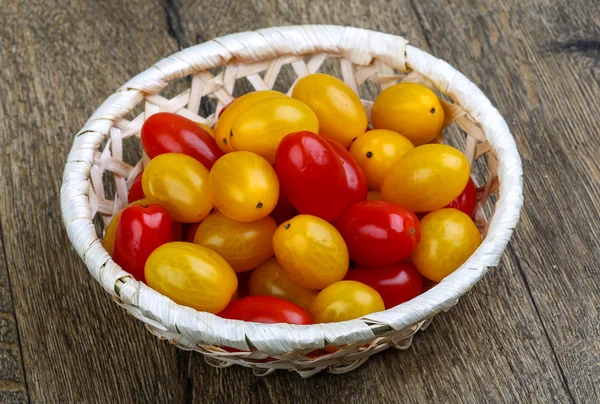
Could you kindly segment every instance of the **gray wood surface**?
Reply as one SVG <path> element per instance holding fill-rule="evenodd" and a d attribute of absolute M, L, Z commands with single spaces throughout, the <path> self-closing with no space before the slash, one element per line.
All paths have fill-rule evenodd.
<path fill-rule="evenodd" d="M 600 402 L 600 213 L 600 166 L 597 158 L 600 147 L 600 3 L 585 1 L 408 1 L 267 1 L 88 0 L 14 1 L 0 7 L 0 352 L 0 402 L 332 402 Z M 326 23 L 358 26 L 403 35 L 416 45 L 452 63 L 484 90 L 508 120 L 524 159 L 526 203 L 520 225 L 499 267 L 491 271 L 453 310 L 438 317 L 426 331 L 417 335 L 410 350 L 379 353 L 354 372 L 342 376 L 323 373 L 307 380 L 283 371 L 258 379 L 246 368 L 215 369 L 205 364 L 202 356 L 180 351 L 152 337 L 143 326 L 111 303 L 70 247 L 60 220 L 59 189 L 63 166 L 73 136 L 96 107 L 128 78 L 179 48 L 232 32 L 279 24 Z"/>

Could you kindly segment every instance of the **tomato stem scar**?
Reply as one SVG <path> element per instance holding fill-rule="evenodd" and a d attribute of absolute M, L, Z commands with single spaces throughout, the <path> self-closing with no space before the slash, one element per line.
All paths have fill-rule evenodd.
<path fill-rule="evenodd" d="M 288 223 L 284 225 L 284 229 L 286 229 L 286 230 L 290 228 L 291 224 L 289 223 Z"/>
<path fill-rule="evenodd" d="M 366 157 L 368 158 L 371 158 L 373 154 L 371 151 L 369 151 L 366 153 Z"/>
<path fill-rule="evenodd" d="M 260 209 L 261 208 L 263 207 L 263 203 L 262 202 L 258 202 L 258 205 L 257 203 L 256 208 Z"/>

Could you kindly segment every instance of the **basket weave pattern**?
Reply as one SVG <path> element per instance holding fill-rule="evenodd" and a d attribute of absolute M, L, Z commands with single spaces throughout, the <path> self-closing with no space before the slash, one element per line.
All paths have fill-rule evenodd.
<path fill-rule="evenodd" d="M 354 28 L 330 26 L 298 26 L 274 28 L 231 35 L 198 45 L 168 57 L 132 79 L 105 101 L 76 136 L 65 170 L 61 195 L 64 222 L 71 240 L 93 276 L 117 302 L 132 315 L 145 323 L 152 333 L 184 349 L 202 352 L 210 365 L 222 367 L 238 364 L 251 367 L 257 375 L 266 375 L 279 368 L 294 370 L 306 378 L 326 368 L 331 372 L 342 373 L 355 369 L 373 354 L 390 347 L 407 349 L 415 332 L 426 327 L 436 313 L 448 309 L 487 272 L 487 268 L 497 264 L 517 222 L 522 204 L 522 175 L 520 158 L 505 122 L 478 88 L 448 64 L 411 46 L 401 37 Z M 129 186 L 148 161 L 146 155 L 133 166 L 123 161 L 124 139 L 138 137 L 144 120 L 155 112 L 173 112 L 214 127 L 219 111 L 233 99 L 233 90 L 238 80 L 247 80 L 255 90 L 272 89 L 283 66 L 290 64 L 298 79 L 319 70 L 327 58 L 333 58 L 340 63 L 341 78 L 356 92 L 367 82 L 374 83 L 382 90 L 400 81 L 419 82 L 448 97 L 451 101 L 442 100 L 446 115 L 444 126 L 457 125 L 465 136 L 464 153 L 471 164 L 486 155 L 487 177 L 478 189 L 477 225 L 485 238 L 480 247 L 466 263 L 431 290 L 397 307 L 347 322 L 306 326 L 283 324 L 260 324 L 229 320 L 181 306 L 134 279 L 114 262 L 104 249 L 92 221 L 99 214 L 107 224 L 112 216 L 126 205 Z M 191 75 L 191 87 L 170 99 L 159 94 L 171 81 Z M 215 113 L 204 117 L 199 114 L 202 97 L 214 98 L 217 102 Z M 113 199 L 108 197 L 103 183 L 114 179 L 116 193 Z M 141 104 L 144 111 L 130 120 L 125 118 Z M 221 346 L 233 347 L 246 352 L 226 352 Z M 500 194 L 493 210 L 490 196 Z M 371 100 L 362 100 L 370 116 Z M 336 346 L 338 350 L 321 350 L 327 346 Z M 494 212 L 486 218 L 486 211 Z"/>

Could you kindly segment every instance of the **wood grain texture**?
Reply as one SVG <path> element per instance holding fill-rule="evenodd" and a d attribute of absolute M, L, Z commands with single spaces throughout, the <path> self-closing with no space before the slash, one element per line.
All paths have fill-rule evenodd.
<path fill-rule="evenodd" d="M 470 75 L 495 102 L 512 127 L 524 162 L 526 199 L 520 226 L 506 256 L 518 270 L 535 305 L 568 391 L 576 402 L 598 402 L 600 398 L 600 216 L 600 164 L 597 157 L 600 147 L 600 79 L 596 70 L 600 61 L 599 43 L 600 39 L 600 3 L 583 1 L 563 2 L 471 1 L 468 7 L 459 7 L 453 2 L 442 2 L 434 13 L 427 2 L 415 2 L 419 17 L 431 40 L 433 51 Z M 452 15 L 453 24 L 447 24 L 446 15 Z M 488 80 L 492 71 L 499 80 Z"/>
<path fill-rule="evenodd" d="M 600 95 L 598 47 L 598 4 L 577 0 L 573 2 L 461 1 L 293 1 L 226 0 L 221 2 L 160 0 L 84 0 L 20 1 L 10 2 L 0 10 L 0 219 L 5 247 L 5 259 L 0 248 L 0 312 L 0 340 L 12 344 L 20 337 L 25 372 L 18 378 L 19 355 L 5 377 L 0 364 L 0 402 L 26 400 L 25 384 L 32 402 L 333 402 L 598 402 L 600 395 L 600 343 L 599 204 L 592 198 L 600 192 L 598 156 L 600 136 L 597 120 Z M 73 136 L 100 102 L 130 77 L 176 49 L 228 33 L 270 26 L 303 23 L 326 23 L 358 26 L 406 36 L 414 44 L 448 61 L 477 83 L 499 108 L 513 130 L 525 163 L 526 206 L 520 227 L 499 268 L 491 271 L 454 309 L 442 315 L 404 351 L 389 350 L 375 356 L 359 369 L 346 375 L 321 374 L 306 380 L 284 370 L 259 379 L 248 368 L 213 369 L 198 354 L 185 353 L 155 339 L 141 325 L 112 304 L 71 249 L 60 220 L 58 194 L 63 166 Z M 13 290 L 2 286 L 7 272 Z M 14 310 L 2 304 L 14 296 Z M 4 345 L 0 341 L 0 362 Z"/>
<path fill-rule="evenodd" d="M 176 43 L 168 36 L 162 4 L 157 1 L 86 1 L 62 0 L 49 3 L 42 1 L 17 1 L 4 4 L 0 13 L 1 106 L 0 115 L 0 215 L 8 269 L 21 340 L 27 385 L 32 402 L 177 402 L 183 399 L 186 384 L 180 382 L 177 351 L 166 344 L 158 343 L 139 323 L 119 309 L 89 275 L 85 267 L 70 245 L 60 218 L 59 191 L 64 164 L 74 135 L 100 103 L 130 77 L 154 63 L 158 58 L 176 50 Z M 0 402 L 14 395 L 15 385 L 0 384 Z M 6 269 L 0 264 L 0 273 Z"/>

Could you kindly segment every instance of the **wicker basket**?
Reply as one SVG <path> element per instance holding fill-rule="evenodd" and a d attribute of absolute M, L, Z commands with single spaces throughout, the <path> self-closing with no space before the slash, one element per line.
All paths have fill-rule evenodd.
<path fill-rule="evenodd" d="M 167 58 L 132 79 L 106 100 L 77 134 L 66 164 L 61 193 L 63 219 L 70 239 L 92 275 L 120 306 L 144 323 L 151 332 L 183 349 L 200 351 L 210 365 L 222 367 L 238 364 L 251 367 L 258 376 L 268 374 L 277 369 L 295 370 L 305 378 L 327 368 L 332 373 L 342 373 L 355 369 L 370 356 L 389 347 L 407 349 L 417 331 L 426 327 L 436 313 L 447 310 L 487 272 L 488 267 L 497 265 L 518 221 L 522 202 L 522 167 L 515 143 L 503 118 L 479 89 L 450 65 L 412 46 L 402 37 L 349 27 L 310 25 L 272 28 L 229 35 L 186 49 Z M 337 63 L 341 78 L 354 90 L 364 96 L 366 86 L 378 86 L 377 92 L 402 80 L 422 83 L 442 93 L 448 134 L 453 132 L 479 180 L 476 222 L 484 237 L 482 244 L 466 263 L 436 286 L 410 301 L 391 309 L 346 322 L 305 326 L 282 324 L 262 324 L 223 319 L 212 314 L 181 306 L 134 279 L 114 262 L 102 246 L 94 219 L 100 217 L 105 223 L 126 204 L 128 187 L 147 161 L 146 157 L 130 165 L 123 161 L 125 144 L 127 155 L 136 154 L 140 159 L 139 132 L 145 118 L 159 111 L 175 112 L 198 122 L 214 125 L 218 112 L 231 101 L 236 81 L 245 79 L 257 90 L 274 88 L 278 76 L 293 72 L 299 78 L 319 70 L 325 64 Z M 203 99 L 216 100 L 215 112 L 205 117 L 199 116 Z M 175 89 L 179 94 L 169 99 L 163 95 Z M 227 352 L 222 346 L 233 347 L 244 352 Z M 368 113 L 372 102 L 363 100 Z M 109 182 L 115 192 L 109 198 Z M 323 350 L 327 345 L 340 348 Z"/>

